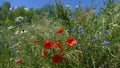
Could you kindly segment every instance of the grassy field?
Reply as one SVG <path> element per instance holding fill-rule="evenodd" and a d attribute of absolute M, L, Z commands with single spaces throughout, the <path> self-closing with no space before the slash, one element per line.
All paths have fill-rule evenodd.
<path fill-rule="evenodd" d="M 13 24 L 7 25 L 0 25 L 0 68 L 119 68 L 120 66 L 120 2 L 116 2 L 118 3 L 110 3 L 105 9 L 101 9 L 101 12 L 95 15 L 94 13 L 95 9 L 96 8 L 90 8 L 86 11 L 82 12 L 81 9 L 76 9 L 76 11 L 73 15 L 69 16 L 66 19 L 66 16 L 62 17 L 58 17 L 62 15 L 62 9 L 58 8 L 59 11 L 53 11 L 57 14 L 53 14 L 53 16 L 49 16 L 45 14 L 38 16 L 33 16 L 35 17 L 31 19 L 32 24 L 27 24 L 23 21 L 19 22 L 19 24 L 14 24 L 17 22 L 13 20 Z M 65 10 L 69 11 L 68 10 L 68 8 L 64 8 L 63 12 L 63 16 L 66 12 Z M 5 21 L 0 21 L 3 22 Z"/>

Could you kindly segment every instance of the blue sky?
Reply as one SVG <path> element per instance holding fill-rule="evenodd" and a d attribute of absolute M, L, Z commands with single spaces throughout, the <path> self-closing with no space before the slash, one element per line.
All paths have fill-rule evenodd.
<path fill-rule="evenodd" d="M 0 0 L 0 4 L 1 6 L 3 2 L 6 1 L 10 2 L 11 3 L 11 7 L 25 6 L 27 8 L 33 7 L 34 8 L 40 8 L 45 5 L 49 3 L 53 3 L 55 1 L 53 0 Z M 76 6 L 74 5 L 78 5 L 79 3 L 79 1 L 80 1 L 80 4 L 85 7 L 89 7 L 93 6 L 93 7 L 97 5 L 97 11 L 98 11 L 100 6 L 103 4 L 103 0 L 64 0 L 60 0 L 62 1 L 64 5 L 69 4 L 70 4 L 72 9 Z M 93 1 L 95 2 L 92 2 Z"/>
<path fill-rule="evenodd" d="M 48 3 L 52 3 L 55 1 L 53 0 L 0 0 L 0 4 L 1 6 L 3 2 L 6 1 L 10 2 L 12 7 L 19 6 L 26 6 L 28 8 L 32 7 L 37 8 L 39 8 L 43 6 Z M 90 6 L 91 2 L 92 0 L 64 0 L 60 0 L 65 4 L 70 4 L 72 8 L 73 6 L 74 8 L 74 6 L 79 4 L 79 1 L 81 1 L 81 4 L 85 6 Z M 104 0 L 93 0 L 94 1 L 92 4 L 93 4 L 94 7 L 96 3 L 96 5 L 101 5 L 103 1 Z"/>

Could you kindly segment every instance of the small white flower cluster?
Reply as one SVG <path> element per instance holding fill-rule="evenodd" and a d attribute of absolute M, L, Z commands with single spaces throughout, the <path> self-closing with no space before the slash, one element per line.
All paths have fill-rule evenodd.
<path fill-rule="evenodd" d="M 21 23 L 19 22 L 23 21 L 24 18 L 21 16 L 19 18 L 18 16 L 15 20 L 16 23 Z"/>
<path fill-rule="evenodd" d="M 16 30 L 15 35 L 27 33 L 29 31 L 25 30 L 23 31 L 22 29 L 21 31 L 17 31 Z"/>

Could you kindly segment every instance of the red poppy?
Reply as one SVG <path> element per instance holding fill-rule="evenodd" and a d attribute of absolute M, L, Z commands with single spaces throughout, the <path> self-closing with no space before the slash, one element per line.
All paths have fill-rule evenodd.
<path fill-rule="evenodd" d="M 55 44 L 60 50 L 61 52 L 62 50 L 62 46 L 60 44 L 60 40 L 56 40 L 55 43 Z"/>
<path fill-rule="evenodd" d="M 54 56 L 53 54 L 52 60 L 54 63 L 58 63 L 63 62 L 65 61 L 65 57 L 61 56 L 62 55 L 55 54 Z"/>
<path fill-rule="evenodd" d="M 63 32 L 64 30 L 64 28 L 61 28 L 57 30 L 56 33 L 58 34 Z"/>
<path fill-rule="evenodd" d="M 38 44 L 38 41 L 36 40 L 34 40 L 34 44 Z"/>
<path fill-rule="evenodd" d="M 36 40 L 31 40 L 30 43 L 33 44 L 38 44 L 38 41 Z"/>
<path fill-rule="evenodd" d="M 42 56 L 45 57 L 46 55 L 46 50 L 44 48 L 42 51 Z"/>
<path fill-rule="evenodd" d="M 46 40 L 44 43 L 44 47 L 48 49 L 53 47 L 54 46 L 54 42 L 50 40 Z"/>
<path fill-rule="evenodd" d="M 77 42 L 75 38 L 73 37 L 69 37 L 69 39 L 68 37 L 66 41 L 69 47 L 70 46 L 75 46 L 73 45 L 77 43 Z"/>
<path fill-rule="evenodd" d="M 20 58 L 19 58 L 15 61 L 20 64 L 21 62 L 22 64 L 22 59 Z"/>

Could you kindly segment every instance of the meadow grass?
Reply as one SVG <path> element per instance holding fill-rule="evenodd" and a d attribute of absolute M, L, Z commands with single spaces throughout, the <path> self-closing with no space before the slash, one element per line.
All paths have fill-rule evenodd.
<path fill-rule="evenodd" d="M 119 2 L 114 4 L 116 7 L 112 8 L 111 7 L 107 9 L 103 12 L 101 11 L 99 14 L 95 15 L 94 14 L 91 8 L 88 12 L 83 12 L 81 16 L 78 12 L 79 17 L 69 18 L 69 22 L 65 19 L 56 17 L 56 15 L 53 16 L 55 17 L 50 17 L 46 15 L 41 17 L 37 17 L 34 19 L 32 19 L 33 24 L 28 25 L 22 22 L 21 21 L 22 25 L 21 26 L 14 24 L 10 25 L 14 27 L 10 29 L 10 26 L 6 26 L 4 25 L 0 26 L 0 68 L 119 68 L 120 66 L 120 17 L 120 9 L 114 9 L 117 7 L 120 7 Z M 60 40 L 60 43 L 62 47 L 63 51 L 61 52 L 58 47 L 55 47 L 50 49 L 46 49 L 46 55 L 44 56 L 41 55 L 42 51 L 45 47 L 44 46 L 46 39 L 53 40 L 53 41 Z M 65 57 L 65 62 L 55 63 L 52 60 L 52 55 L 57 54 L 61 55 Z M 76 39 L 77 43 L 73 46 L 69 46 L 66 42 L 67 37 L 73 37 Z M 64 30 L 62 33 L 58 34 L 55 32 L 60 28 L 64 28 Z M 21 58 L 22 62 L 18 63 L 16 60 L 18 59 L 16 58 Z"/>

